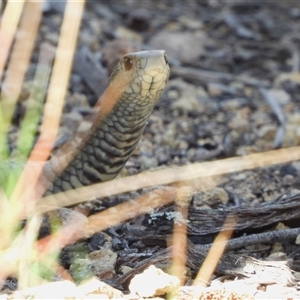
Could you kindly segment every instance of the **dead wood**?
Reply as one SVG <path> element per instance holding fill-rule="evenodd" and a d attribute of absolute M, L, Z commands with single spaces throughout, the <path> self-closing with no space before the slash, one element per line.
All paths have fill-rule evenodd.
<path fill-rule="evenodd" d="M 294 221 L 300 219 L 300 195 L 297 195 L 289 197 L 275 200 L 276 201 L 264 203 L 255 207 L 236 207 L 224 208 L 216 210 L 206 209 L 208 210 L 200 210 L 190 206 L 189 213 L 189 218 L 188 231 L 190 235 L 204 235 L 219 232 L 227 215 L 234 214 L 238 219 L 235 229 L 237 231 L 251 231 L 263 229 L 279 222 Z"/>

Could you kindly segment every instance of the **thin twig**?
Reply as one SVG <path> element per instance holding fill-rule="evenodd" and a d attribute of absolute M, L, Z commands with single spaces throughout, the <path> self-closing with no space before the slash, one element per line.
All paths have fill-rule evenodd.
<path fill-rule="evenodd" d="M 263 88 L 260 88 L 259 91 L 263 97 L 266 102 L 272 110 L 279 124 L 279 127 L 276 134 L 274 142 L 274 148 L 278 148 L 281 144 L 283 136 L 285 125 L 285 117 L 279 104 L 276 100 L 270 93 L 267 89 Z"/>
<path fill-rule="evenodd" d="M 203 83 L 212 82 L 218 82 L 223 81 L 230 82 L 232 81 L 241 82 L 247 85 L 257 87 L 268 87 L 268 84 L 254 78 L 247 76 L 242 76 L 244 75 L 237 76 L 227 73 L 209 71 L 196 69 L 195 68 L 179 67 L 174 66 L 171 69 L 172 76 L 176 76 L 183 77 L 184 79 Z"/>
<path fill-rule="evenodd" d="M 300 228 L 291 228 L 293 229 L 278 230 L 270 231 L 257 234 L 253 234 L 246 236 L 241 237 L 228 240 L 226 247 L 226 251 L 229 251 L 247 247 L 248 246 L 259 244 L 269 244 L 282 241 L 293 240 L 300 234 Z M 201 249 L 201 251 L 208 251 L 213 244 L 208 244 L 206 245 L 195 245 L 196 248 Z"/>
<path fill-rule="evenodd" d="M 259 91 L 264 98 L 267 104 L 269 105 L 273 112 L 277 120 L 280 125 L 285 125 L 285 117 L 279 104 L 276 100 L 269 92 L 269 91 L 264 88 L 260 88 Z"/>

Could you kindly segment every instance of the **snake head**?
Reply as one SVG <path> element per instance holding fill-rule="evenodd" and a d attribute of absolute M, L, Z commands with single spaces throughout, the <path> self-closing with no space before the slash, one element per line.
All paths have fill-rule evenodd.
<path fill-rule="evenodd" d="M 110 84 L 117 84 L 123 88 L 128 93 L 141 94 L 141 96 L 146 96 L 149 92 L 152 94 L 162 91 L 165 86 L 169 76 L 170 71 L 166 54 L 164 50 L 151 50 L 149 51 L 143 51 L 126 54 L 119 62 L 112 73 L 109 79 Z"/>

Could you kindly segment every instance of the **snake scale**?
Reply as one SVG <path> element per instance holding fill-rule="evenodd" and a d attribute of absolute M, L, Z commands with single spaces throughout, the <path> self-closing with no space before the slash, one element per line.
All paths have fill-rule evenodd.
<path fill-rule="evenodd" d="M 155 105 L 166 85 L 170 72 L 166 55 L 164 50 L 152 50 L 148 51 L 143 51 L 127 54 L 121 59 L 110 76 L 108 87 L 100 99 L 101 104 L 97 118 L 77 149 L 67 156 L 65 164 L 68 165 L 61 172 L 57 161 L 49 161 L 44 168 L 42 176 L 48 185 L 45 195 L 54 194 L 88 185 L 113 179 L 117 176 L 131 155 L 137 144 L 145 128 L 148 119 Z"/>

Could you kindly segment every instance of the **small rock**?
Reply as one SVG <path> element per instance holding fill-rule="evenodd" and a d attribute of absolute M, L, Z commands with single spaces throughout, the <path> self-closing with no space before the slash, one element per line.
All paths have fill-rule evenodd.
<path fill-rule="evenodd" d="M 139 295 L 141 297 L 150 297 L 164 295 L 169 292 L 170 292 L 179 287 L 180 283 L 179 279 L 166 273 L 152 265 L 142 273 L 135 276 L 130 282 L 129 289 L 131 293 Z"/>
<path fill-rule="evenodd" d="M 296 178 L 297 174 L 297 168 L 291 164 L 286 164 L 288 165 L 282 165 L 284 166 L 280 167 L 280 176 L 292 175 L 293 177 L 295 176 Z"/>
<path fill-rule="evenodd" d="M 129 53 L 139 51 L 140 49 L 128 39 L 124 38 L 119 38 L 107 43 L 106 43 L 102 50 L 102 64 L 108 69 L 108 73 L 111 74 L 111 73 L 120 59 L 126 54 Z"/>
<path fill-rule="evenodd" d="M 39 286 L 28 288 L 22 291 L 21 292 L 25 298 L 22 297 L 21 299 L 71 299 L 76 297 L 76 288 L 75 284 L 69 281 L 65 280 L 65 281 L 50 282 Z M 16 293 L 16 298 L 13 299 L 20 299 L 20 292 L 17 292 Z"/>
<path fill-rule="evenodd" d="M 188 32 L 174 32 L 161 30 L 158 34 L 154 35 L 149 42 L 150 46 L 156 49 L 162 49 L 166 50 L 168 56 L 174 59 L 178 60 L 182 62 L 192 62 L 203 53 L 203 48 L 205 44 L 208 39 L 205 33 L 201 31 L 196 33 Z"/>
<path fill-rule="evenodd" d="M 262 195 L 265 202 L 273 201 L 275 198 L 280 196 L 280 194 L 276 188 L 276 184 L 273 182 L 267 182 L 263 188 Z"/>
<path fill-rule="evenodd" d="M 148 157 L 144 155 L 142 155 L 139 160 L 139 161 L 141 165 L 141 170 L 146 170 L 152 168 L 159 166 L 158 165 L 157 159 L 154 157 Z"/>
<path fill-rule="evenodd" d="M 92 35 L 96 36 L 97 38 L 101 33 L 102 35 L 102 31 L 101 22 L 100 24 L 99 19 L 93 19 L 89 21 L 89 25 L 92 30 Z M 98 41 L 99 43 L 99 38 Z"/>
<path fill-rule="evenodd" d="M 296 245 L 300 245 L 300 235 L 298 235 L 295 242 Z"/>
<path fill-rule="evenodd" d="M 20 92 L 18 99 L 18 101 L 23 101 L 28 99 L 30 95 L 31 90 L 33 85 L 33 81 L 28 81 L 24 83 Z M 27 104 L 28 103 L 24 104 L 26 106 Z"/>
<path fill-rule="evenodd" d="M 198 102 L 194 95 L 191 97 L 180 97 L 179 100 L 176 101 L 172 103 L 171 108 L 171 109 L 175 111 L 176 110 L 178 111 L 180 115 L 185 115 L 189 112 L 191 112 L 197 110 L 200 105 L 199 104 L 199 100 Z"/>
<path fill-rule="evenodd" d="M 120 269 L 122 274 L 125 274 L 132 270 L 133 269 L 127 266 L 123 265 L 120 267 Z"/>
<path fill-rule="evenodd" d="M 234 130 L 233 132 L 237 133 L 241 133 L 243 134 L 249 129 L 250 125 L 249 119 L 251 115 L 251 112 L 249 108 L 247 107 L 243 107 L 245 108 L 237 109 L 236 109 L 232 117 L 229 121 L 228 126 L 230 129 Z M 239 136 L 238 134 L 237 137 Z"/>
<path fill-rule="evenodd" d="M 282 252 L 274 252 L 270 254 L 267 258 L 267 260 L 272 261 L 280 261 L 287 260 L 288 258 L 286 253 Z M 280 245 L 279 248 L 282 248 L 282 245 Z"/>
<path fill-rule="evenodd" d="M 87 30 L 82 30 L 79 35 L 80 43 L 85 45 L 86 46 L 91 50 L 94 52 L 96 52 L 100 50 L 100 47 L 98 38 L 96 34 L 89 34 L 91 33 Z"/>
<path fill-rule="evenodd" d="M 95 11 L 100 20 L 106 20 L 112 22 L 116 20 L 117 18 L 116 13 L 111 10 L 110 7 L 99 1 L 93 8 Z"/>
<path fill-rule="evenodd" d="M 227 86 L 223 84 L 211 82 L 212 83 L 208 83 L 208 92 L 211 97 L 217 97 L 222 95 L 223 94 L 228 94 L 233 95 L 236 93 L 235 89 L 229 86 Z"/>
<path fill-rule="evenodd" d="M 275 242 L 272 246 L 271 250 L 270 251 L 272 256 L 273 253 L 273 257 L 272 257 L 274 260 L 274 255 L 278 255 L 278 253 L 280 253 L 284 252 L 284 249 L 281 243 L 277 242 Z M 271 258 L 270 259 L 271 261 Z"/>
<path fill-rule="evenodd" d="M 58 33 L 54 32 L 48 32 L 45 36 L 45 40 L 49 42 L 51 43 L 49 44 L 56 45 L 58 43 L 59 35 Z"/>
<path fill-rule="evenodd" d="M 229 197 L 225 189 L 217 187 L 204 192 L 199 193 L 201 200 L 200 202 L 202 203 L 206 203 L 209 205 L 214 205 L 222 203 L 224 205 L 226 205 L 229 200 Z"/>
<path fill-rule="evenodd" d="M 254 58 L 257 54 L 253 51 L 251 51 L 243 49 L 237 49 L 235 55 L 234 53 L 234 57 L 235 61 L 239 62 L 242 61 L 248 61 Z"/>
<path fill-rule="evenodd" d="M 115 275 L 115 267 L 117 258 L 117 254 L 112 251 L 113 250 L 107 249 L 103 249 L 95 251 L 89 253 L 88 257 L 90 258 L 91 264 L 92 264 L 95 276 L 100 277 L 98 278 L 104 279 L 113 278 L 111 277 Z"/>
<path fill-rule="evenodd" d="M 283 230 L 290 229 L 290 227 L 286 226 L 284 223 L 280 222 L 276 225 L 275 229 L 278 230 Z"/>
<path fill-rule="evenodd" d="M 43 2 L 42 11 L 43 13 L 58 12 L 62 14 L 64 13 L 65 8 L 66 4 L 66 0 L 55 1 L 47 0 Z"/>
<path fill-rule="evenodd" d="M 284 286 L 281 284 L 275 284 L 273 285 L 267 285 L 266 287 L 266 291 L 260 295 L 258 292 L 256 295 L 256 299 L 296 299 L 295 296 L 296 295 L 297 295 L 297 291 L 295 287 L 288 287 Z M 296 296 L 297 297 L 298 299 L 298 296 Z"/>
<path fill-rule="evenodd" d="M 95 95 L 97 97 L 102 94 L 106 87 L 107 83 L 108 76 L 107 71 L 99 62 L 97 56 L 92 53 L 87 47 L 82 47 L 76 51 L 74 59 L 73 70 L 75 73 L 80 75 L 80 77 L 89 88 Z M 74 91 L 81 91 L 80 85 L 78 85 L 73 87 Z"/>
<path fill-rule="evenodd" d="M 186 29 L 193 30 L 201 29 L 203 26 L 203 22 L 199 19 L 194 19 L 190 17 L 186 16 L 180 16 L 179 19 L 179 21 Z"/>
<path fill-rule="evenodd" d="M 229 197 L 225 189 L 217 187 L 211 190 L 212 198 L 216 199 L 216 200 L 221 202 L 224 206 L 225 205 L 228 203 L 229 199 Z"/>
<path fill-rule="evenodd" d="M 86 96 L 82 94 L 75 93 L 68 97 L 67 102 L 72 108 L 77 106 L 80 107 L 90 107 L 90 106 L 89 102 Z"/>
<path fill-rule="evenodd" d="M 80 124 L 77 130 L 78 133 L 85 133 L 90 129 L 92 124 L 91 123 L 91 122 L 84 120 L 80 123 Z"/>
<path fill-rule="evenodd" d="M 140 8 L 142 9 L 136 9 L 132 11 L 131 12 L 128 17 L 128 24 L 129 28 L 130 28 L 137 31 L 144 31 L 148 29 L 150 25 L 151 17 L 150 13 L 148 10 L 144 9 Z"/>
<path fill-rule="evenodd" d="M 296 170 L 296 172 L 294 176 L 298 176 L 296 175 L 300 174 L 300 161 L 295 161 L 291 163 L 292 167 Z"/>
<path fill-rule="evenodd" d="M 245 281 L 246 280 L 241 279 L 237 279 L 232 281 L 228 280 L 229 281 L 226 280 L 223 282 L 218 279 L 216 279 L 212 281 L 211 286 L 207 288 L 210 293 L 207 299 L 209 299 L 210 295 L 212 295 L 219 292 L 221 293 L 220 298 L 216 297 L 218 295 L 213 295 L 217 298 L 212 298 L 215 299 L 254 299 L 253 297 L 257 292 L 257 290 L 258 284 L 250 284 Z M 201 299 L 200 296 L 199 299 Z"/>
<path fill-rule="evenodd" d="M 143 40 L 143 37 L 139 34 L 125 27 L 121 26 L 120 26 L 116 29 L 115 34 L 118 38 L 125 38 L 128 40 L 130 40 L 135 42 L 138 44 L 142 44 Z"/>
<path fill-rule="evenodd" d="M 300 144 L 300 127 L 296 125 L 292 125 L 288 124 L 285 127 L 285 133 L 283 137 L 282 147 L 284 148 L 296 146 Z"/>
<path fill-rule="evenodd" d="M 102 233 L 98 232 L 100 233 L 96 233 L 90 238 L 89 243 L 89 250 L 93 251 L 98 250 L 102 247 L 104 246 L 105 241 L 105 237 Z"/>
<path fill-rule="evenodd" d="M 290 175 L 285 175 L 282 179 L 282 184 L 285 185 L 290 186 L 294 184 L 295 183 L 295 179 L 294 176 Z"/>
<path fill-rule="evenodd" d="M 82 115 L 75 111 L 71 111 L 73 112 L 63 114 L 62 119 L 62 124 L 68 128 L 73 128 L 78 126 L 78 125 L 82 120 Z"/>
<path fill-rule="evenodd" d="M 267 92 L 271 94 L 269 95 L 274 98 L 279 104 L 284 105 L 289 104 L 287 103 L 291 101 L 291 96 L 285 91 L 281 89 L 271 89 Z"/>
<path fill-rule="evenodd" d="M 292 7 L 289 12 L 290 16 L 294 18 L 300 18 L 300 8 L 296 7 Z"/>
<path fill-rule="evenodd" d="M 79 258 L 73 260 L 69 270 L 70 273 L 75 282 L 78 283 L 82 282 L 84 280 L 93 276 L 92 265 L 90 260 L 86 258 Z"/>
<path fill-rule="evenodd" d="M 175 143 L 175 149 L 178 150 L 187 150 L 189 146 L 188 142 L 187 142 L 184 140 L 180 140 L 178 139 Z"/>
<path fill-rule="evenodd" d="M 258 136 L 261 138 L 262 138 L 267 141 L 272 141 L 274 140 L 277 129 L 277 126 L 275 125 L 269 124 L 271 125 L 266 125 L 260 128 L 258 132 Z"/>
<path fill-rule="evenodd" d="M 99 295 L 101 295 L 101 300 L 103 295 L 107 296 L 107 299 L 120 299 L 124 297 L 124 294 L 120 291 L 116 289 L 94 277 L 79 285 L 77 288 L 77 297 L 78 299 L 80 294 L 81 298 L 82 299 L 86 299 L 86 296 L 94 295 L 98 297 L 94 299 L 100 299 Z"/>
<path fill-rule="evenodd" d="M 287 116 L 286 117 L 287 123 L 298 125 L 300 125 L 300 114 L 298 113 L 294 113 L 292 114 L 291 114 Z"/>
<path fill-rule="evenodd" d="M 245 100 L 244 98 L 240 99 L 241 98 L 235 98 L 231 99 L 225 100 L 220 103 L 221 108 L 226 111 L 234 111 L 239 108 L 243 105 L 244 105 L 246 101 Z"/>

